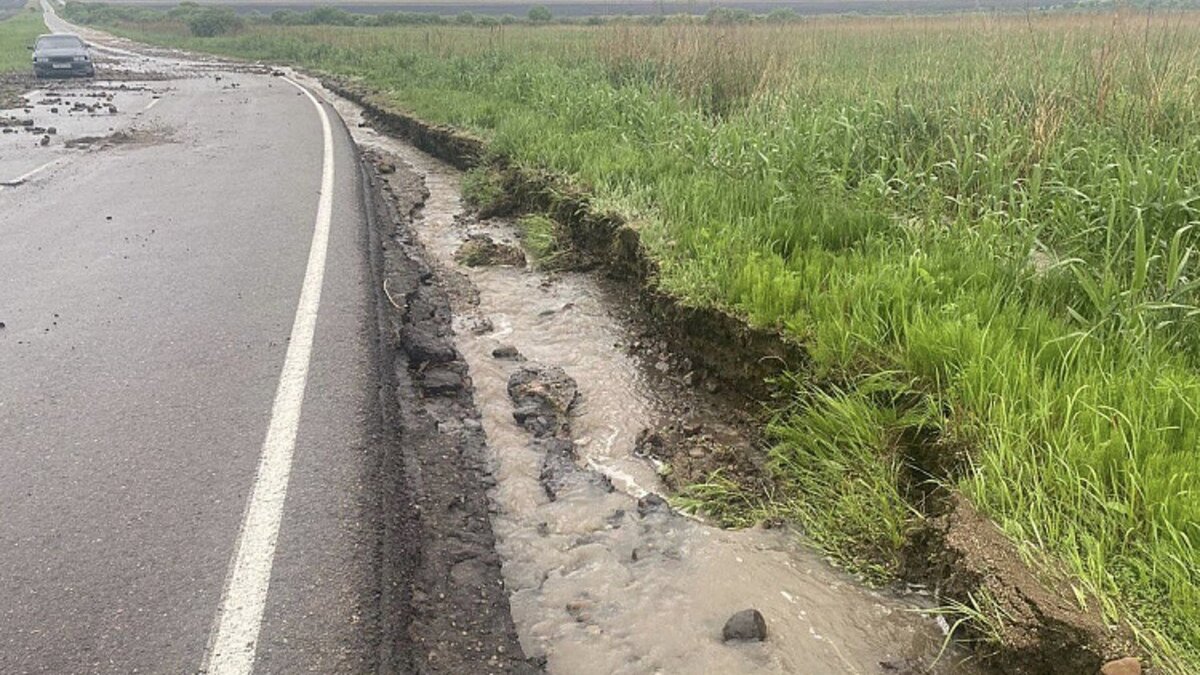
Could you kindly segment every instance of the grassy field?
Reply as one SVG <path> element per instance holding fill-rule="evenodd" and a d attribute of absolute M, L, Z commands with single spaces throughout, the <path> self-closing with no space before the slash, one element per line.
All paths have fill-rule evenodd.
<path fill-rule="evenodd" d="M 27 49 L 38 35 L 45 32 L 45 26 L 42 20 L 40 10 L 31 9 L 17 10 L 15 14 L 0 21 L 0 73 L 19 72 L 30 70 L 30 53 Z"/>
<path fill-rule="evenodd" d="M 772 470 L 784 490 L 754 508 L 795 520 L 846 565 L 881 579 L 895 571 L 902 542 L 916 516 L 897 487 L 905 445 L 913 440 L 971 459 L 956 486 L 1032 554 L 1070 568 L 1078 586 L 1101 598 L 1107 616 L 1128 618 L 1163 664 L 1180 672 L 1200 672 L 1200 495 L 1195 486 L 1200 459 L 1200 139 L 1200 15 L 1111 13 L 1016 17 L 832 18 L 777 25 L 615 25 L 602 27 L 374 28 L 249 26 L 237 35 L 199 40 L 168 19 L 122 27 L 146 39 L 251 58 L 290 62 L 360 79 L 419 117 L 476 131 L 513 162 L 564 173 L 637 224 L 662 267 L 662 284 L 692 302 L 729 308 L 757 324 L 780 327 L 803 342 L 813 358 L 812 370 L 789 375 L 773 431 Z M 729 499 L 735 487 L 717 480 L 697 491 L 710 500 Z"/>

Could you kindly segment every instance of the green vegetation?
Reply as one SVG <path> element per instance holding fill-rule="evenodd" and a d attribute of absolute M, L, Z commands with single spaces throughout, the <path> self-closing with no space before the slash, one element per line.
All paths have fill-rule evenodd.
<path fill-rule="evenodd" d="M 23 10 L 16 11 L 13 15 L 0 20 L 0 73 L 31 71 L 30 54 L 27 48 L 33 44 L 37 36 L 46 32 L 40 11 L 31 6 Z"/>
<path fill-rule="evenodd" d="M 518 219 L 517 224 L 520 233 L 523 246 L 530 254 L 537 266 L 543 269 L 552 269 L 564 253 L 560 246 L 561 238 L 558 233 L 559 227 L 555 221 L 541 214 L 529 214 Z"/>
<path fill-rule="evenodd" d="M 198 8 L 185 16 L 184 21 L 193 35 L 200 37 L 212 37 L 234 33 L 241 29 L 245 22 L 231 10 L 226 8 Z"/>
<path fill-rule="evenodd" d="M 528 10 L 527 17 L 531 22 L 538 23 L 543 23 L 551 21 L 553 18 L 552 12 L 548 8 L 543 5 L 535 5 Z"/>
<path fill-rule="evenodd" d="M 909 444 L 968 456 L 971 470 L 951 480 L 1031 555 L 1066 566 L 1112 618 L 1126 617 L 1168 670 L 1200 672 L 1200 378 L 1200 81 L 1200 16 L 1123 13 L 783 21 L 750 25 L 721 12 L 698 24 L 480 28 L 382 28 L 249 26 L 240 36 L 196 40 L 170 21 L 117 26 L 144 39 L 258 59 L 286 61 L 361 80 L 418 117 L 471 129 L 509 162 L 565 175 L 637 224 L 661 268 L 661 284 L 689 302 L 724 307 L 759 325 L 779 327 L 808 347 L 812 370 L 787 376 L 772 432 L 771 462 L 780 490 L 769 497 L 732 495 L 737 486 L 718 479 L 707 487 L 718 501 L 794 519 L 845 564 L 878 577 L 894 573 L 904 535 L 921 516 L 905 502 L 900 487 Z"/>

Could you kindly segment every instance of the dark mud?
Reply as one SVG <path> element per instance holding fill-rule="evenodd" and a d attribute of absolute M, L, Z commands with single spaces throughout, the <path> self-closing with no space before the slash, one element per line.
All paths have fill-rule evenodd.
<path fill-rule="evenodd" d="M 507 196 L 494 215 L 533 211 L 551 214 L 567 231 L 571 246 L 598 266 L 636 300 L 635 322 L 647 326 L 646 344 L 629 345 L 662 374 L 683 386 L 704 390 L 715 400 L 710 409 L 727 411 L 714 417 L 710 410 L 681 411 L 678 421 L 647 431 L 639 441 L 641 452 L 671 464 L 670 488 L 681 489 L 722 468 L 746 486 L 770 487 L 762 467 L 762 447 L 746 429 L 761 426 L 753 407 L 772 393 L 766 381 L 786 371 L 803 371 L 808 363 L 803 347 L 773 330 L 749 326 L 740 318 L 717 309 L 690 306 L 656 286 L 656 266 L 642 246 L 638 233 L 613 214 L 593 209 L 585 192 L 553 176 L 519 171 L 493 159 L 490 165 L 500 174 Z M 1136 653 L 1127 630 L 1105 626 L 1095 612 L 1083 610 L 1066 583 L 1040 578 L 1023 561 L 1014 544 L 960 496 L 912 490 L 912 495 L 923 515 L 910 540 L 905 575 L 908 581 L 927 584 L 947 601 L 969 603 L 985 597 L 1006 620 L 1000 632 L 984 636 L 966 623 L 963 638 L 999 638 L 999 642 L 981 641 L 980 655 L 1003 672 L 1038 674 L 1073 672 L 1094 673 L 1107 661 Z M 326 86 L 363 107 L 369 122 L 460 168 L 478 166 L 487 153 L 481 140 L 392 111 L 362 87 L 327 81 Z M 944 474 L 944 467 L 922 467 L 921 456 L 940 456 L 940 452 L 922 453 L 921 439 L 915 439 L 908 458 L 915 474 Z M 688 418 L 703 415 L 703 424 Z"/>
<path fill-rule="evenodd" d="M 380 394 L 388 420 L 399 440 L 382 460 L 384 475 L 394 476 L 393 489 L 382 495 L 382 510 L 388 516 L 380 545 L 383 571 L 381 605 L 385 635 L 403 636 L 399 642 L 382 645 L 381 662 L 384 673 L 538 673 L 540 668 L 526 660 L 516 637 L 488 513 L 487 486 L 494 483 L 485 463 L 485 441 L 465 364 L 451 342 L 450 311 L 445 290 L 439 285 L 409 227 L 426 194 L 416 176 L 384 194 L 368 167 L 374 264 L 379 278 L 381 356 L 388 373 Z"/>
<path fill-rule="evenodd" d="M 123 146 L 144 147 L 172 141 L 170 133 L 161 129 L 151 129 L 131 128 L 119 131 L 103 136 L 84 136 L 68 140 L 64 143 L 64 147 L 75 149 L 103 150 Z"/>

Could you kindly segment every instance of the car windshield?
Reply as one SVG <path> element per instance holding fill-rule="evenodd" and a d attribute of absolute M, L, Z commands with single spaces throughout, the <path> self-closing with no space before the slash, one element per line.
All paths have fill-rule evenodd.
<path fill-rule="evenodd" d="M 82 42 L 78 37 L 67 35 L 57 35 L 53 36 L 48 36 L 40 38 L 37 43 L 38 48 L 60 49 L 67 48 L 75 48 L 82 47 Z"/>

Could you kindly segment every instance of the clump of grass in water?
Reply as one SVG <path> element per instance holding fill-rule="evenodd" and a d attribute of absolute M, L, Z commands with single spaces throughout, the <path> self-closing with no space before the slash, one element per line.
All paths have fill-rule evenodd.
<path fill-rule="evenodd" d="M 1199 82 L 1186 65 L 1200 60 L 1200 14 L 1146 15 L 1123 9 L 1115 13 L 816 20 L 785 26 L 737 27 L 741 41 L 708 58 L 693 46 L 718 38 L 727 27 L 664 27 L 626 38 L 607 29 L 250 27 L 241 36 L 196 40 L 168 22 L 127 24 L 124 30 L 165 43 L 260 59 L 291 62 L 364 81 L 390 97 L 397 107 L 434 122 L 462 126 L 488 139 L 492 151 L 524 166 L 559 172 L 640 220 L 644 240 L 659 262 L 661 284 L 690 301 L 729 309 L 760 325 L 781 328 L 808 346 L 814 369 L 794 376 L 825 396 L 805 394 L 778 417 L 773 462 L 785 486 L 775 503 L 850 564 L 876 556 L 881 577 L 907 514 L 892 485 L 897 462 L 887 431 L 903 420 L 858 385 L 888 372 L 931 406 L 940 435 L 973 450 L 974 471 L 956 485 L 1016 541 L 1065 563 L 1082 586 L 1098 593 L 1108 618 L 1129 618 L 1162 667 L 1185 673 L 1200 667 L 1200 493 L 1190 487 L 1200 469 L 1200 289 L 1200 192 Z M 1034 248 L 1063 263 L 1043 270 L 1029 260 Z M 714 503 L 739 503 L 719 488 L 701 495 Z"/>
<path fill-rule="evenodd" d="M 462 175 L 461 192 L 464 202 L 472 208 L 481 213 L 491 213 L 502 207 L 506 200 L 506 195 L 501 178 L 498 173 L 485 166 L 470 169 Z"/>
<path fill-rule="evenodd" d="M 562 239 L 559 225 L 553 219 L 541 214 L 530 214 L 517 219 L 517 225 L 523 246 L 533 259 L 535 265 L 542 269 L 554 269 L 567 261 L 568 250 Z"/>
<path fill-rule="evenodd" d="M 682 492 L 671 500 L 673 506 L 685 513 L 701 514 L 722 527 L 748 527 L 772 518 L 773 508 L 767 499 L 717 470 L 712 473 L 702 482 L 685 487 Z"/>

